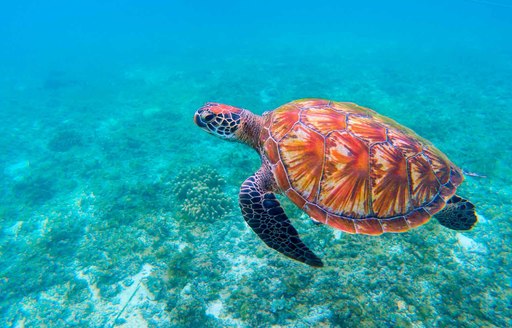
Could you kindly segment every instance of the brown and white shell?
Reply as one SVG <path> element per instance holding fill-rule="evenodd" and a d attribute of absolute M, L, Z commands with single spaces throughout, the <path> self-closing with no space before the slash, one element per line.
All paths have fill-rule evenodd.
<path fill-rule="evenodd" d="M 455 192 L 457 187 L 463 180 L 462 172 L 440 151 L 430 143 L 402 125 L 371 110 L 352 103 L 336 102 L 318 99 L 303 99 L 286 104 L 264 115 L 265 125 L 261 134 L 263 152 L 271 164 L 274 177 L 281 192 L 288 196 L 295 204 L 316 220 L 347 232 L 376 235 L 386 232 L 403 232 L 427 222 L 431 216 L 440 211 Z"/>

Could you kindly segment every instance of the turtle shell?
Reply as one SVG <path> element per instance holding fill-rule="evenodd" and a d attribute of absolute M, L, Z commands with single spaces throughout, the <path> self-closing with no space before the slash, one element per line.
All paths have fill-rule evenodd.
<path fill-rule="evenodd" d="M 463 179 L 462 172 L 440 151 L 429 142 L 402 125 L 369 109 L 350 103 L 313 99 L 303 99 L 286 104 L 264 115 L 265 122 L 261 137 L 264 155 L 269 160 L 278 188 L 298 206 L 316 220 L 347 232 L 376 235 L 386 232 L 403 232 L 427 222 L 432 216 L 443 208 Z"/>

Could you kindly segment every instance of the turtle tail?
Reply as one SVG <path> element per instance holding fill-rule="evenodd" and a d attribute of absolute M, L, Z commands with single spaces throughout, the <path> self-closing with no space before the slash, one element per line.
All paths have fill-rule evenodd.
<path fill-rule="evenodd" d="M 448 200 L 446 205 L 444 209 L 435 215 L 435 217 L 441 225 L 454 230 L 469 230 L 477 223 L 477 218 L 474 204 L 473 204 L 467 200 L 456 195 Z"/>

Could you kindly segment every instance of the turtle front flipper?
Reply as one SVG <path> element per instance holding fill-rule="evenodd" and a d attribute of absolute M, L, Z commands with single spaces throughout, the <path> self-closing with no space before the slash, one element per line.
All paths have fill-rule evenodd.
<path fill-rule="evenodd" d="M 438 213 L 435 214 L 435 218 L 439 221 L 440 224 L 448 228 L 455 230 L 469 230 L 476 224 L 477 220 L 475 211 L 475 207 L 472 203 L 467 200 L 456 195 L 448 200 L 444 209 Z"/>
<path fill-rule="evenodd" d="M 267 190 L 268 182 L 268 175 L 264 174 L 264 169 L 260 169 L 256 174 L 248 178 L 242 185 L 239 195 L 239 202 L 244 218 L 248 224 L 268 246 L 291 258 L 315 267 L 322 267 L 323 263 L 301 240 L 296 230 L 292 225 L 274 194 Z"/>

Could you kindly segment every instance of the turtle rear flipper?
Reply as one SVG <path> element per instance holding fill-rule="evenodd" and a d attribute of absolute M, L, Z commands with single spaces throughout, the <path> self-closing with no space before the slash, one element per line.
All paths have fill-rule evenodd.
<path fill-rule="evenodd" d="M 475 211 L 475 207 L 472 203 L 467 200 L 456 195 L 455 195 L 450 199 L 448 200 L 444 209 L 435 215 L 435 217 L 441 225 L 454 230 L 469 230 L 476 224 L 477 220 Z"/>
<path fill-rule="evenodd" d="M 307 264 L 314 267 L 322 267 L 323 263 L 301 240 L 296 230 L 291 223 L 275 196 L 264 187 L 267 185 L 268 171 L 265 175 L 265 169 L 260 169 L 256 174 L 248 178 L 243 184 L 240 190 L 239 201 L 243 216 L 248 224 L 268 246 L 291 258 Z"/>

